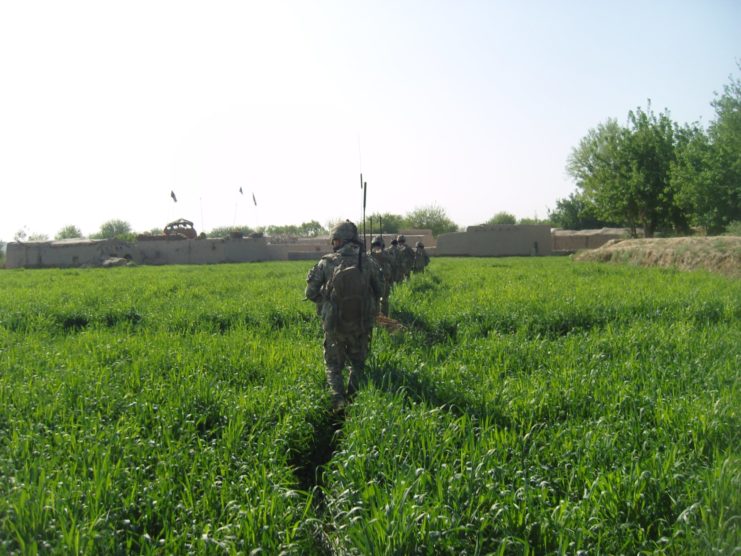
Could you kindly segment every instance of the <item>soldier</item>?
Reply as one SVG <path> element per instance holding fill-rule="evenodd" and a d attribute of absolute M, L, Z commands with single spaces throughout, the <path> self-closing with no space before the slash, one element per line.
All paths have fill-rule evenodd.
<path fill-rule="evenodd" d="M 399 245 L 399 258 L 401 265 L 403 279 L 409 279 L 411 271 L 414 265 L 414 252 L 410 247 L 406 245 L 406 240 L 405 235 L 401 234 L 396 237 Z"/>
<path fill-rule="evenodd" d="M 403 281 L 403 269 L 401 261 L 400 250 L 398 241 L 395 237 L 391 242 L 391 246 L 387 250 L 392 263 L 392 286 L 397 283 Z"/>
<path fill-rule="evenodd" d="M 392 256 L 389 252 L 384 250 L 385 244 L 382 235 L 378 235 L 373 238 L 371 245 L 371 256 L 379 267 L 383 275 L 384 281 L 384 289 L 379 308 L 379 313 L 385 316 L 389 316 L 389 298 L 393 277 L 393 265 Z"/>
<path fill-rule="evenodd" d="M 376 309 L 376 302 L 384 293 L 383 277 L 375 263 L 361 250 L 362 242 L 358 236 L 357 227 L 347 219 L 333 228 L 331 234 L 332 253 L 323 256 L 320 260 L 308 273 L 305 296 L 317 304 L 317 313 L 321 316 L 324 330 L 324 355 L 327 381 L 331 391 L 334 411 L 341 411 L 357 390 L 364 370 Z M 348 359 L 350 366 L 347 389 L 345 389 L 342 372 Z"/>
<path fill-rule="evenodd" d="M 425 267 L 430 263 L 430 259 L 424 248 L 423 242 L 418 241 L 416 244 L 414 263 L 413 270 L 415 272 L 424 272 Z"/>

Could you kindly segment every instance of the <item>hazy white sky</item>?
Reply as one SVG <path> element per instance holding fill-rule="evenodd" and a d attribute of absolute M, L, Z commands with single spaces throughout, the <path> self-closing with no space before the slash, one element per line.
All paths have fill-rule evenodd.
<path fill-rule="evenodd" d="M 625 122 L 628 111 L 651 101 L 656 112 L 668 107 L 675 122 L 709 121 L 715 116 L 710 102 L 737 71 L 736 60 L 741 58 L 741 3 L 736 0 L 507 1 L 437 0 L 310 1 L 63 1 L 0 0 L 0 240 L 10 241 L 18 230 L 54 236 L 64 225 L 75 224 L 85 235 L 96 232 L 105 220 L 126 219 L 137 232 L 152 229 L 182 216 L 195 222 L 198 231 L 233 225 L 297 224 L 310 220 L 356 219 L 361 213 L 360 170 L 368 183 L 368 212 L 404 213 L 436 203 L 460 226 L 481 223 L 502 210 L 520 217 L 542 216 L 576 188 L 564 171 L 568 154 L 588 130 L 611 116 Z"/>

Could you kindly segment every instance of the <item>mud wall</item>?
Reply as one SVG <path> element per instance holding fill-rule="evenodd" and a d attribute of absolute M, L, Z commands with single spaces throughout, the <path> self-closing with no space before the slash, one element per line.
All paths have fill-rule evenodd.
<path fill-rule="evenodd" d="M 112 257 L 125 258 L 136 260 L 137 251 L 134 245 L 118 240 L 97 241 L 93 240 L 64 240 L 65 241 L 19 243 L 13 242 L 7 244 L 6 263 L 6 268 L 15 268 L 24 267 L 28 268 L 100 266 L 103 261 Z"/>
<path fill-rule="evenodd" d="M 437 240 L 437 247 L 429 253 L 439 256 L 529 256 L 550 255 L 552 251 L 552 241 L 550 227 L 542 225 L 497 225 L 484 227 L 469 227 L 466 232 L 459 232 L 440 235 Z"/>
<path fill-rule="evenodd" d="M 250 239 L 162 240 L 149 240 L 132 243 L 116 240 L 73 240 L 42 242 L 8 243 L 5 268 L 16 268 L 23 267 L 32 268 L 101 266 L 103 262 L 110 258 L 124 258 L 138 264 L 156 265 L 175 264 L 212 264 L 228 262 L 244 262 L 270 260 L 275 258 L 264 238 Z"/>
<path fill-rule="evenodd" d="M 272 244 L 265 238 L 170 240 L 161 239 L 145 240 L 132 243 L 116 240 L 72 240 L 22 243 L 7 244 L 6 268 L 26 267 L 30 268 L 98 266 L 111 257 L 128 259 L 137 264 L 157 265 L 172 264 L 207 264 L 278 260 L 316 260 L 330 250 L 328 237 L 289 241 Z M 411 246 L 420 239 L 424 242 L 431 256 L 520 256 L 551 255 L 556 240 L 548 226 L 534 225 L 500 225 L 492 226 L 469 227 L 467 231 L 440 235 L 434 243 L 424 231 L 407 234 L 407 243 Z M 384 238 L 390 243 L 390 235 Z"/>
<path fill-rule="evenodd" d="M 609 241 L 615 239 L 624 239 L 629 237 L 630 233 L 628 229 L 620 228 L 604 228 L 597 230 L 583 230 L 579 231 L 567 230 L 553 230 L 553 249 L 556 251 L 575 251 L 585 249 L 594 249 L 600 247 Z"/>

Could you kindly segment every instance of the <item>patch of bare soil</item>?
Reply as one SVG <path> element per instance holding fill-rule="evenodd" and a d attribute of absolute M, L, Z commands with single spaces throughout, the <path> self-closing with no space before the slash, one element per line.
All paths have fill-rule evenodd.
<path fill-rule="evenodd" d="M 574 259 L 584 261 L 619 262 L 647 266 L 669 267 L 684 270 L 703 269 L 734 277 L 741 277 L 741 236 L 719 236 L 717 237 L 696 237 L 612 240 L 597 249 L 581 251 L 574 255 Z"/>

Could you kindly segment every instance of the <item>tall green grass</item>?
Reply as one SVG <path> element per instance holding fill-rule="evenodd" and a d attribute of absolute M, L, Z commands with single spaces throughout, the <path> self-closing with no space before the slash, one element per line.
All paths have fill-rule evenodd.
<path fill-rule="evenodd" d="M 321 329 L 312 304 L 302 300 L 307 262 L 183 267 L 1 271 L 0 280 L 0 552 L 12 554 L 58 553 L 100 554 L 245 553 L 346 554 L 732 553 L 740 544 L 739 368 L 741 364 L 741 282 L 708 274 L 576 263 L 566 259 L 434 259 L 429 271 L 394 290 L 391 315 L 406 326 L 401 334 L 375 330 L 366 383 L 343 419 L 333 415 L 324 379 Z"/>

